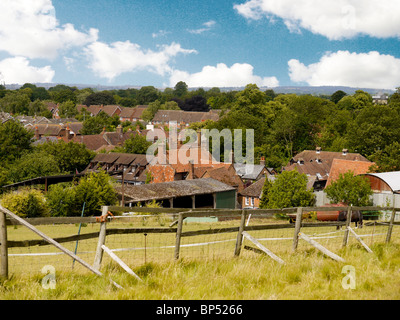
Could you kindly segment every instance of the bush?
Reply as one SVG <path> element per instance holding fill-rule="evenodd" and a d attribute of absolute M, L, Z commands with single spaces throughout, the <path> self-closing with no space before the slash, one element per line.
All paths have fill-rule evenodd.
<path fill-rule="evenodd" d="M 50 208 L 52 216 L 80 216 L 82 211 L 83 204 L 85 204 L 84 216 L 92 216 L 97 214 L 101 214 L 101 206 L 112 205 L 116 204 L 117 200 L 117 195 L 111 183 L 110 178 L 105 172 L 100 172 L 98 173 L 91 173 L 82 178 L 77 185 L 71 184 L 61 184 L 51 186 L 46 197 Z"/>
<path fill-rule="evenodd" d="M 19 191 L 10 193 L 3 195 L 1 201 L 1 205 L 12 212 L 23 218 L 43 217 L 49 215 L 49 209 L 46 203 L 45 197 L 43 195 L 40 191 L 33 189 L 25 189 Z"/>

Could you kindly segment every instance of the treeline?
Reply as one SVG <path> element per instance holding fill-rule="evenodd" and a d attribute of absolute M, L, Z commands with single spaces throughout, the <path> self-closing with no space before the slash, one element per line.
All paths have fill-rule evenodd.
<path fill-rule="evenodd" d="M 101 112 L 96 118 L 77 113 L 76 105 L 116 104 L 127 107 L 133 107 L 137 105 L 150 105 L 143 116 L 146 121 L 150 120 L 159 109 L 171 109 L 191 111 L 207 111 L 211 109 L 220 110 L 220 120 L 216 122 L 209 121 L 192 125 L 195 129 L 205 128 L 212 129 L 255 129 L 255 150 L 256 160 L 265 157 L 267 166 L 280 170 L 295 154 L 305 150 L 314 150 L 317 146 L 326 151 L 341 151 L 346 148 L 351 152 L 357 152 L 377 163 L 378 170 L 387 171 L 400 169 L 400 89 L 389 97 L 388 105 L 374 105 L 371 94 L 360 90 L 351 95 L 339 90 L 331 96 L 321 96 L 286 94 L 280 94 L 270 90 L 263 91 L 253 84 L 248 84 L 244 90 L 223 92 L 219 88 L 190 90 L 185 82 L 179 82 L 172 88 L 167 88 L 162 91 L 152 86 L 148 86 L 137 89 L 113 90 L 96 92 L 91 88 L 80 89 L 63 85 L 58 85 L 47 90 L 28 83 L 17 90 L 8 90 L 0 87 L 0 106 L 2 111 L 18 114 L 34 115 L 45 114 L 49 111 L 42 103 L 49 101 L 60 104 L 59 112 L 62 117 L 74 117 L 84 122 L 83 134 L 93 134 L 100 133 L 104 127 L 111 131 L 121 124 L 118 117 L 111 118 Z M 123 123 L 125 130 L 138 124 Z"/>

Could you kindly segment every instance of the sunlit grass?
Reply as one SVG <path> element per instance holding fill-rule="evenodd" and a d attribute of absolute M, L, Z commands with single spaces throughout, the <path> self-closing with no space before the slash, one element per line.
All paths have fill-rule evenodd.
<path fill-rule="evenodd" d="M 295 253 L 288 253 L 281 257 L 287 264 L 281 265 L 267 257 L 253 253 L 235 258 L 220 260 L 183 260 L 165 263 L 149 263 L 139 266 L 131 266 L 133 270 L 144 282 L 139 282 L 112 262 L 103 266 L 104 278 L 95 275 L 70 272 L 56 272 L 56 289 L 45 290 L 42 286 L 43 274 L 26 277 L 22 275 L 11 276 L 9 280 L 3 281 L 0 287 L 0 299 L 38 299 L 73 300 L 77 299 L 92 300 L 105 299 L 172 300 L 188 299 L 192 300 L 217 299 L 229 300 L 310 299 L 326 300 L 337 299 L 355 300 L 374 299 L 400 299 L 400 246 L 395 244 L 387 245 L 376 244 L 372 246 L 373 254 L 369 254 L 360 245 L 353 245 L 335 252 L 345 259 L 347 263 L 339 263 L 323 255 L 314 249 L 300 250 Z M 346 265 L 354 266 L 356 271 L 356 290 L 345 290 L 342 286 L 343 273 L 342 268 Z M 124 288 L 118 289 L 110 283 L 110 278 Z"/>

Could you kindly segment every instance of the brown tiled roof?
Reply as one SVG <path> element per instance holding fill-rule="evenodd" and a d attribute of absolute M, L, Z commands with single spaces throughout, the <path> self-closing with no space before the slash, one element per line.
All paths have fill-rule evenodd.
<path fill-rule="evenodd" d="M 285 166 L 283 170 L 290 171 L 297 169 L 299 173 L 302 173 L 313 176 L 320 175 L 322 179 L 318 180 L 327 180 L 331 169 L 332 165 L 334 159 L 347 160 L 363 162 L 367 162 L 371 163 L 368 159 L 361 155 L 357 153 L 330 152 L 324 151 L 319 152 L 306 150 L 296 155 L 286 167 Z M 303 162 L 300 164 L 297 162 L 299 161 Z"/>
<path fill-rule="evenodd" d="M 252 197 L 261 198 L 262 190 L 265 183 L 265 179 L 267 178 L 262 178 L 260 179 L 243 190 L 240 194 L 243 196 L 248 196 Z"/>
<path fill-rule="evenodd" d="M 167 122 L 176 121 L 178 124 L 182 122 L 185 123 L 192 123 L 199 122 L 207 120 L 212 120 L 217 121 L 219 118 L 218 114 L 211 112 L 191 112 L 179 110 L 159 110 L 155 115 L 152 121 L 157 122 Z"/>
<path fill-rule="evenodd" d="M 356 175 L 365 174 L 369 172 L 369 169 L 374 163 L 362 161 L 355 161 L 338 159 L 334 159 L 326 186 L 328 186 L 333 182 L 339 178 L 340 174 L 344 174 L 350 171 L 351 171 Z"/>

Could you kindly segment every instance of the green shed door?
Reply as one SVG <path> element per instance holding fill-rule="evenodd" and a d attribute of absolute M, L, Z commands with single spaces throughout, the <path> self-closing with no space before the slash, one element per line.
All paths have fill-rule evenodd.
<path fill-rule="evenodd" d="M 236 207 L 236 190 L 231 190 L 233 191 L 229 191 L 221 192 L 216 194 L 216 208 L 219 209 L 235 209 Z"/>

